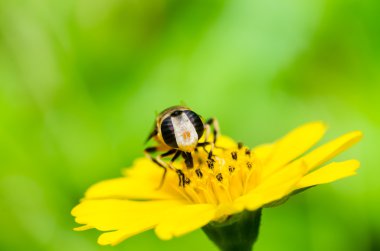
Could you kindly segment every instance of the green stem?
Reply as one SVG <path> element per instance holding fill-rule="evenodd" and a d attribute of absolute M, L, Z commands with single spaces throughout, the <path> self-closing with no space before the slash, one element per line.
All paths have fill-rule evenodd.
<path fill-rule="evenodd" d="M 254 244 L 258 237 L 261 215 L 261 209 L 254 211 L 245 211 L 237 215 L 235 215 L 229 219 L 221 223 L 215 222 L 210 223 L 202 228 L 210 240 L 211 240 L 218 246 L 221 251 L 230 251 L 234 250 L 245 251 L 251 251 Z"/>

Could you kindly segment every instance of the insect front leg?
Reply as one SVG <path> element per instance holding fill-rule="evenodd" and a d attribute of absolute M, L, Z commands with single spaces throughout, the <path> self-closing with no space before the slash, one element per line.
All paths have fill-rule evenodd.
<path fill-rule="evenodd" d="M 198 147 L 202 147 L 205 152 L 207 152 L 206 147 L 206 146 L 211 144 L 212 143 L 208 142 L 204 141 L 206 142 L 201 142 L 197 144 L 197 148 L 194 150 L 198 151 L 197 150 Z"/>
<path fill-rule="evenodd" d="M 215 144 L 220 133 L 219 123 L 218 123 L 217 119 L 213 118 L 211 118 L 207 120 L 206 123 L 205 128 L 206 126 L 206 132 L 205 139 L 206 137 L 207 139 L 211 132 L 210 128 L 212 125 L 213 131 L 213 143 Z M 207 136 L 207 132 L 208 130 L 208 134 Z"/>
<path fill-rule="evenodd" d="M 208 139 L 211 133 L 211 127 L 212 125 L 213 141 L 208 143 L 211 145 L 211 148 L 208 154 L 208 159 L 211 159 L 213 155 L 213 150 L 215 146 L 215 144 L 219 136 L 220 132 L 219 125 L 218 121 L 214 118 L 211 118 L 207 120 L 205 124 L 205 142 L 208 142 Z"/>
<path fill-rule="evenodd" d="M 149 158 L 149 159 L 160 167 L 164 169 L 164 171 L 159 187 L 156 189 L 160 189 L 162 186 L 166 176 L 167 172 L 167 168 L 174 169 L 172 170 L 176 169 L 172 166 L 172 164 L 176 158 L 178 158 L 179 155 L 177 150 L 176 149 L 172 149 L 155 157 L 151 155 L 153 153 L 159 151 L 159 148 L 157 147 L 149 147 L 145 149 L 144 152 L 147 158 Z M 174 156 L 169 164 L 164 162 L 162 159 L 163 158 L 172 155 L 174 154 Z"/>
<path fill-rule="evenodd" d="M 182 152 L 182 157 L 184 158 L 185 162 L 187 168 L 193 168 L 194 166 L 192 154 L 189 152 Z"/>
<path fill-rule="evenodd" d="M 180 169 L 175 169 L 178 176 L 179 182 L 179 186 L 185 187 L 185 184 L 189 184 L 187 183 L 187 179 L 184 174 Z M 177 150 L 177 151 L 171 160 L 170 163 L 171 165 L 180 155 L 184 156 L 185 155 L 186 157 L 186 153 L 183 152 L 179 150 Z M 187 166 L 187 164 L 188 160 L 185 159 L 185 162 Z M 190 154 L 191 161 L 192 163 L 192 158 Z"/>
<path fill-rule="evenodd" d="M 184 152 L 181 151 L 176 149 L 172 149 L 155 157 L 151 155 L 153 153 L 159 151 L 159 147 L 149 147 L 144 150 L 146 157 L 150 159 L 151 160 L 160 167 L 164 169 L 164 172 L 161 179 L 159 187 L 156 189 L 160 189 L 162 187 L 166 177 L 167 172 L 167 168 L 169 168 L 176 171 L 177 174 L 179 179 L 179 186 L 183 186 L 184 187 L 186 182 L 186 178 L 182 171 L 173 167 L 173 164 L 176 159 Z M 174 154 L 174 155 L 168 164 L 161 159 L 167 157 Z"/>

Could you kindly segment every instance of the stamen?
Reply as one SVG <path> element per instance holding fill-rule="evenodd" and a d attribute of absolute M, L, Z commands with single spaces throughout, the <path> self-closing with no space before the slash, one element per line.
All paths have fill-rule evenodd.
<path fill-rule="evenodd" d="M 232 153 L 231 151 L 231 155 L 234 160 L 237 160 L 237 152 L 233 151 Z"/>
<path fill-rule="evenodd" d="M 179 182 L 179 186 L 183 186 L 184 188 L 185 184 L 185 177 L 184 173 L 180 170 L 176 170 L 177 174 L 178 174 Z"/>
<path fill-rule="evenodd" d="M 203 174 L 199 168 L 197 169 L 195 170 L 197 171 L 195 171 L 198 177 L 201 178 L 203 177 Z"/>
<path fill-rule="evenodd" d="M 249 170 L 250 169 L 252 168 L 252 163 L 248 161 L 246 164 Z"/>
<path fill-rule="evenodd" d="M 254 161 L 254 155 L 243 145 L 239 151 L 238 146 L 227 149 L 219 149 L 214 151 L 211 159 L 208 158 L 208 152 L 200 151 L 192 153 L 194 158 L 194 169 L 187 168 L 184 161 L 177 163 L 182 163 L 182 167 L 177 170 L 179 182 L 178 190 L 182 190 L 182 194 L 186 194 L 186 199 L 189 198 L 197 203 L 207 203 L 216 204 L 234 200 L 239 196 L 248 192 L 255 187 L 255 179 L 249 177 L 259 177 L 261 173 L 257 173 L 262 169 L 256 167 L 258 162 Z"/>
<path fill-rule="evenodd" d="M 200 166 L 201 165 L 203 164 L 203 159 L 202 158 L 198 158 L 198 162 Z"/>
<path fill-rule="evenodd" d="M 215 160 L 211 159 L 209 159 L 208 158 L 207 163 L 209 169 L 214 169 L 214 164 Z"/>
<path fill-rule="evenodd" d="M 246 155 L 251 156 L 251 152 L 250 149 L 246 148 L 245 153 Z"/>

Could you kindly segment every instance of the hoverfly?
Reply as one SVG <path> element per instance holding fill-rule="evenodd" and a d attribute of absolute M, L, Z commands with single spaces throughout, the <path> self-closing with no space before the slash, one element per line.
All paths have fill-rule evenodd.
<path fill-rule="evenodd" d="M 174 168 L 172 164 L 180 155 L 184 160 L 187 168 L 193 168 L 194 164 L 192 154 L 199 147 L 204 147 L 207 145 L 211 145 L 211 149 L 208 153 L 208 158 L 211 159 L 213 155 L 212 152 L 219 134 L 219 128 L 217 120 L 212 118 L 204 122 L 202 117 L 187 107 L 183 106 L 174 106 L 166 109 L 159 114 L 156 118 L 154 129 L 149 135 L 147 141 L 148 141 L 152 138 L 159 144 L 154 147 L 149 147 L 144 150 L 145 155 L 158 165 L 164 169 L 164 173 L 159 187 L 161 187 L 166 176 L 167 168 L 175 170 L 179 177 L 179 186 L 185 186 L 186 180 L 182 171 Z M 211 125 L 213 128 L 213 139 L 210 143 L 208 141 L 211 131 Z M 171 160 L 168 163 L 163 161 L 162 158 L 172 156 Z M 163 153 L 155 157 L 151 154 L 159 151 Z M 204 133 L 205 142 L 198 142 Z"/>

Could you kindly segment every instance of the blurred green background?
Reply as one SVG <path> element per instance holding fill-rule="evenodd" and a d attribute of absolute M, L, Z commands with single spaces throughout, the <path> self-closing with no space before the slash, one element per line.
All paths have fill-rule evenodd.
<path fill-rule="evenodd" d="M 144 1 L 134 0 L 2 0 L 0 4 L 0 168 L 0 250 L 49 250 L 53 251 L 136 250 L 216 250 L 200 230 L 171 241 L 159 241 L 151 230 L 131 238 L 116 247 L 102 247 L 96 244 L 98 231 L 72 232 L 76 225 L 70 211 L 91 184 L 107 178 L 118 177 L 122 168 L 130 165 L 134 158 L 142 156 L 143 142 L 152 127 L 155 113 L 169 106 L 184 102 L 205 117 L 214 116 L 220 120 L 222 132 L 251 146 L 272 141 L 304 122 L 323 119 L 331 128 L 324 141 L 354 129 L 361 129 L 366 136 L 360 143 L 335 160 L 357 158 L 363 163 L 358 175 L 332 184 L 320 186 L 294 197 L 282 206 L 264 211 L 260 236 L 254 250 L 313 250 L 380 250 L 380 160 L 379 156 L 380 128 L 380 2 L 375 0 L 287 1 L 259 0 L 197 0 L 193 1 L 157 0 Z"/>

